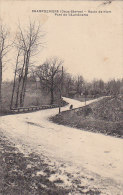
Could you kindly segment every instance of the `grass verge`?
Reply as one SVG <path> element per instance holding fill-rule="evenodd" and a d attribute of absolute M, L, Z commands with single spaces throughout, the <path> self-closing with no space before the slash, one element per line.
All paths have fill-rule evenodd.
<path fill-rule="evenodd" d="M 20 153 L 16 147 L 6 139 L 6 138 L 0 131 L 0 150 L 1 148 L 0 157 L 0 194 L 11 195 L 61 195 L 68 194 L 68 190 L 64 189 L 63 188 L 58 186 L 53 182 L 51 182 L 48 178 L 51 173 L 50 169 L 49 169 L 47 164 L 40 158 L 36 154 L 32 153 L 27 157 L 25 157 L 23 153 Z M 44 175 L 41 174 L 41 171 L 44 172 Z"/>
<path fill-rule="evenodd" d="M 17 149 L 14 144 L 10 143 L 6 138 L 0 130 L 0 150 L 1 148 L 0 157 L 0 194 L 3 195 L 67 195 L 71 194 L 72 195 L 76 194 L 78 195 L 82 194 L 101 195 L 100 187 L 95 185 L 96 181 L 92 176 L 88 176 L 88 174 L 83 174 L 80 170 L 73 172 L 68 173 L 68 166 L 64 162 L 56 163 L 50 161 L 50 159 L 48 163 L 44 157 L 44 156 L 40 157 L 34 153 L 30 153 L 27 157 Z"/>
<path fill-rule="evenodd" d="M 122 121 L 123 115 L 123 104 L 122 97 L 107 97 L 99 101 L 83 107 L 78 111 L 75 109 L 65 112 L 63 112 L 51 118 L 52 121 L 57 123 L 60 124 L 66 125 L 77 128 L 95 132 L 99 132 L 105 134 L 119 137 L 123 137 L 123 119 Z"/>

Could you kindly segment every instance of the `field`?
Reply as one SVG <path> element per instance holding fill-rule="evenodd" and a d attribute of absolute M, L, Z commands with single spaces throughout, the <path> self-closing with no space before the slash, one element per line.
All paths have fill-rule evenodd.
<path fill-rule="evenodd" d="M 106 97 L 98 102 L 88 105 L 80 109 L 80 111 L 76 111 L 76 112 L 73 110 L 66 112 L 62 112 L 61 114 L 57 115 L 54 117 L 52 117 L 52 120 L 57 123 L 62 124 L 81 129 L 90 131 L 104 133 L 104 134 L 116 136 L 121 137 L 123 136 L 123 104 L 122 97 Z"/>

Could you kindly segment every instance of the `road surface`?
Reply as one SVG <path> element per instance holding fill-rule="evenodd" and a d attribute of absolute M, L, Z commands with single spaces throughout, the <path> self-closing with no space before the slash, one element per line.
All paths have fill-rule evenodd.
<path fill-rule="evenodd" d="M 19 149 L 22 152 L 26 155 L 32 152 L 34 152 L 40 156 L 43 155 L 47 163 L 52 167 L 58 170 L 57 174 L 53 174 L 48 178 L 52 181 L 57 178 L 63 179 L 63 186 L 69 186 L 73 185 L 73 180 L 78 179 L 82 185 L 86 185 L 90 189 L 95 188 L 100 190 L 102 194 L 121 195 L 123 191 L 123 143 L 122 139 L 104 135 L 97 133 L 88 132 L 65 126 L 56 124 L 48 120 L 48 118 L 58 113 L 58 108 L 53 109 L 43 110 L 35 112 L 22 114 L 9 115 L 0 117 L 0 128 L 7 138 L 11 140 Z M 74 99 L 64 98 L 68 103 L 73 105 L 73 108 L 77 108 L 85 104 Z M 62 111 L 69 109 L 69 105 L 68 105 L 61 109 Z M 93 101 L 88 101 L 89 104 Z M 69 177 L 70 174 L 73 177 Z M 85 191 L 86 194 L 86 188 Z"/>

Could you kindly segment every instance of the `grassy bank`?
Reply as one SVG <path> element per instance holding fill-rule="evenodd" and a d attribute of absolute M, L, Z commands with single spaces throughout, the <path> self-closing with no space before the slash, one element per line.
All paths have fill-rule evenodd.
<path fill-rule="evenodd" d="M 26 195 L 32 195 L 36 194 L 38 195 L 42 194 L 51 195 L 61 195 L 68 194 L 69 190 L 64 189 L 61 187 L 57 186 L 55 182 L 52 182 L 48 179 L 52 172 L 48 167 L 48 166 L 40 157 L 33 153 L 31 153 L 28 157 L 18 151 L 18 150 L 13 144 L 8 141 L 4 135 L 0 132 L 0 146 L 1 150 L 0 157 L 0 194 L 11 195 L 17 195 L 21 194 Z M 37 173 L 44 172 L 44 175 L 40 174 Z"/>
<path fill-rule="evenodd" d="M 122 121 L 123 115 L 123 104 L 122 97 L 108 97 L 98 101 L 100 102 L 93 103 L 80 109 L 80 111 L 75 111 L 73 110 L 69 111 L 60 113 L 62 114 L 57 115 L 54 117 L 52 117 L 52 120 L 57 123 L 60 124 L 68 125 L 69 126 L 90 131 L 103 133 L 109 135 L 111 135 L 121 137 L 123 136 L 123 119 Z"/>

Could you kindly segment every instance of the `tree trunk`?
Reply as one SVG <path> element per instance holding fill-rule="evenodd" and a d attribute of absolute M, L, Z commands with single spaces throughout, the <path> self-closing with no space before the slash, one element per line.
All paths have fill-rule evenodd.
<path fill-rule="evenodd" d="M 21 72 L 21 75 L 20 73 L 19 78 L 17 90 L 16 102 L 15 107 L 18 107 L 19 98 L 20 96 L 18 95 L 22 93 L 20 91 L 21 81 L 24 82 L 22 81 L 23 77 L 24 68 L 25 66 L 26 54 L 24 54 L 24 58 L 23 65 Z M 19 92 L 20 92 L 20 93 L 19 94 Z"/>
<path fill-rule="evenodd" d="M 20 83 L 21 79 L 19 78 L 17 90 L 16 101 L 15 106 L 17 109 L 18 105 L 18 101 L 19 95 Z"/>
<path fill-rule="evenodd" d="M 52 88 L 51 90 L 51 104 L 55 103 L 54 102 L 54 93 Z"/>
<path fill-rule="evenodd" d="M 24 105 L 25 94 L 26 88 L 27 77 L 24 77 L 22 88 L 20 95 L 20 106 L 23 107 Z"/>
<path fill-rule="evenodd" d="M 23 107 L 24 105 L 25 93 L 26 89 L 27 77 L 28 73 L 29 61 L 30 55 L 30 51 L 28 51 L 26 55 L 26 59 L 25 70 L 25 74 L 23 80 L 22 87 L 20 95 L 20 106 Z"/>
<path fill-rule="evenodd" d="M 51 104 L 55 103 L 54 102 L 54 84 L 53 77 L 51 77 L 51 89 L 50 87 L 51 95 Z"/>
<path fill-rule="evenodd" d="M 0 58 L 0 113 L 2 110 L 2 62 Z"/>
<path fill-rule="evenodd" d="M 24 86 L 23 93 L 22 102 L 22 106 L 24 106 L 25 95 L 26 89 L 27 80 L 27 76 L 26 75 L 25 85 Z"/>
<path fill-rule="evenodd" d="M 10 108 L 10 110 L 13 106 L 13 101 L 15 88 L 16 75 L 16 70 L 15 73 L 13 86 L 11 99 Z"/>
<path fill-rule="evenodd" d="M 11 109 L 13 105 L 13 101 L 15 89 L 16 79 L 16 75 L 17 71 L 18 61 L 20 53 L 18 52 L 16 63 L 16 65 L 14 77 L 14 81 L 13 85 L 12 94 L 11 100 L 10 109 Z"/>
<path fill-rule="evenodd" d="M 25 93 L 26 89 L 27 77 L 28 71 L 28 67 L 26 71 L 25 69 L 25 74 L 23 80 L 22 87 L 20 95 L 20 106 L 23 107 L 24 105 Z"/>

